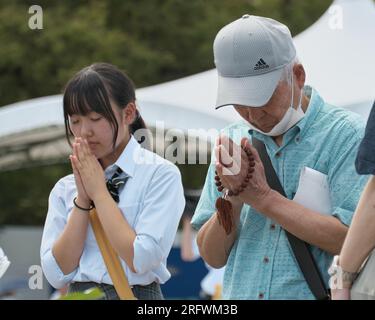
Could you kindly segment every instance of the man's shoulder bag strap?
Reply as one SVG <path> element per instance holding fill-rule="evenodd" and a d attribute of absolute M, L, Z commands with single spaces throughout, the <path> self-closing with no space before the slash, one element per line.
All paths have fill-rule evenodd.
<path fill-rule="evenodd" d="M 288 232 L 289 231 L 283 230 L 285 231 L 291 247 L 293 251 L 298 264 L 310 289 L 317 300 L 325 300 L 329 299 L 329 295 L 313 257 L 308 247 L 307 243 Z M 267 180 L 270 187 L 285 197 L 287 197 L 284 190 L 274 169 L 265 147 L 264 143 L 252 136 L 252 144 L 257 150 L 264 166 Z"/>

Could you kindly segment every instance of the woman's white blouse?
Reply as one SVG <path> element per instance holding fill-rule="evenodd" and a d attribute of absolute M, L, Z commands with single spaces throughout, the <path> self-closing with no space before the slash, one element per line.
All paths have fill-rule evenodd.
<path fill-rule="evenodd" d="M 155 281 L 161 284 L 166 282 L 171 277 L 167 267 L 167 258 L 174 241 L 180 219 L 184 209 L 185 203 L 184 195 L 180 172 L 176 166 L 157 155 L 142 148 L 132 136 L 117 162 L 105 169 L 106 178 L 110 178 L 119 166 L 130 177 L 120 194 L 119 207 L 124 217 L 135 231 L 136 237 L 134 244 L 134 258 L 133 263 L 136 273 L 131 272 L 123 260 L 121 261 L 130 285 L 146 285 Z M 73 209 L 73 200 L 77 193 L 73 174 L 59 180 L 50 193 L 48 211 L 41 244 L 41 263 L 46 278 L 53 287 L 60 288 L 71 282 L 86 282 L 91 281 L 99 283 L 113 284 L 106 268 L 90 224 L 89 225 L 83 253 L 78 268 L 68 275 L 63 274 L 52 253 L 52 248 L 55 242 L 62 232 Z"/>

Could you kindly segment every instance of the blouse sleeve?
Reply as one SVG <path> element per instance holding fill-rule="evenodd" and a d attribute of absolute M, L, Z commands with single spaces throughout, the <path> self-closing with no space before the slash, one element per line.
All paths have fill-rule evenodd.
<path fill-rule="evenodd" d="M 144 205 L 138 219 L 135 223 L 136 238 L 133 244 L 134 250 L 134 257 L 133 264 L 136 271 L 139 274 L 145 273 L 160 265 L 161 262 L 167 258 L 173 244 L 181 216 L 185 206 L 185 202 L 183 189 L 180 172 L 177 167 L 171 164 L 167 164 L 161 166 L 156 170 L 146 193 Z"/>
<path fill-rule="evenodd" d="M 53 188 L 49 196 L 47 217 L 44 226 L 40 252 L 41 263 L 44 274 L 49 283 L 56 289 L 61 288 L 72 281 L 77 271 L 77 269 L 70 273 L 65 275 L 60 268 L 55 258 L 52 253 L 52 248 L 55 242 L 62 232 L 67 222 L 67 215 L 66 208 L 63 196 L 64 192 L 64 185 L 60 180 Z"/>

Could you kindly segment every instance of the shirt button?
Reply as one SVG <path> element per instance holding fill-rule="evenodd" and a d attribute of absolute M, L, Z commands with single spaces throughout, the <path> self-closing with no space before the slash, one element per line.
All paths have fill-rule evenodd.
<path fill-rule="evenodd" d="M 298 135 L 295 140 L 297 143 L 300 141 L 300 137 Z"/>
<path fill-rule="evenodd" d="M 277 227 L 273 224 L 272 223 L 270 227 L 272 229 L 270 230 L 275 230 L 276 228 Z"/>
<path fill-rule="evenodd" d="M 264 257 L 263 261 L 264 263 L 268 263 L 269 262 L 269 258 L 268 257 Z"/>
<path fill-rule="evenodd" d="M 259 293 L 258 297 L 259 299 L 263 299 L 264 298 L 264 294 L 263 293 Z"/>
<path fill-rule="evenodd" d="M 281 156 L 281 152 L 277 152 L 275 156 L 278 158 Z"/>

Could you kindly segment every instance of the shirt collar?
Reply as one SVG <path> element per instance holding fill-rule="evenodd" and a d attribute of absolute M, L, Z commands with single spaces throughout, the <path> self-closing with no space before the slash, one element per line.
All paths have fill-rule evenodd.
<path fill-rule="evenodd" d="M 305 85 L 304 90 L 305 95 L 309 97 L 310 99 L 308 107 L 306 111 L 305 115 L 302 120 L 297 123 L 296 125 L 299 129 L 302 136 L 305 132 L 306 132 L 313 122 L 321 109 L 321 108 L 324 103 L 323 99 L 320 96 L 316 90 L 310 86 L 306 86 Z"/>
<path fill-rule="evenodd" d="M 131 136 L 128 143 L 123 151 L 115 163 L 107 167 L 105 171 L 106 176 L 112 176 L 115 171 L 118 167 L 122 169 L 128 176 L 133 177 L 135 172 L 136 162 L 138 158 L 140 148 L 141 148 L 139 144 L 133 136 Z"/>

